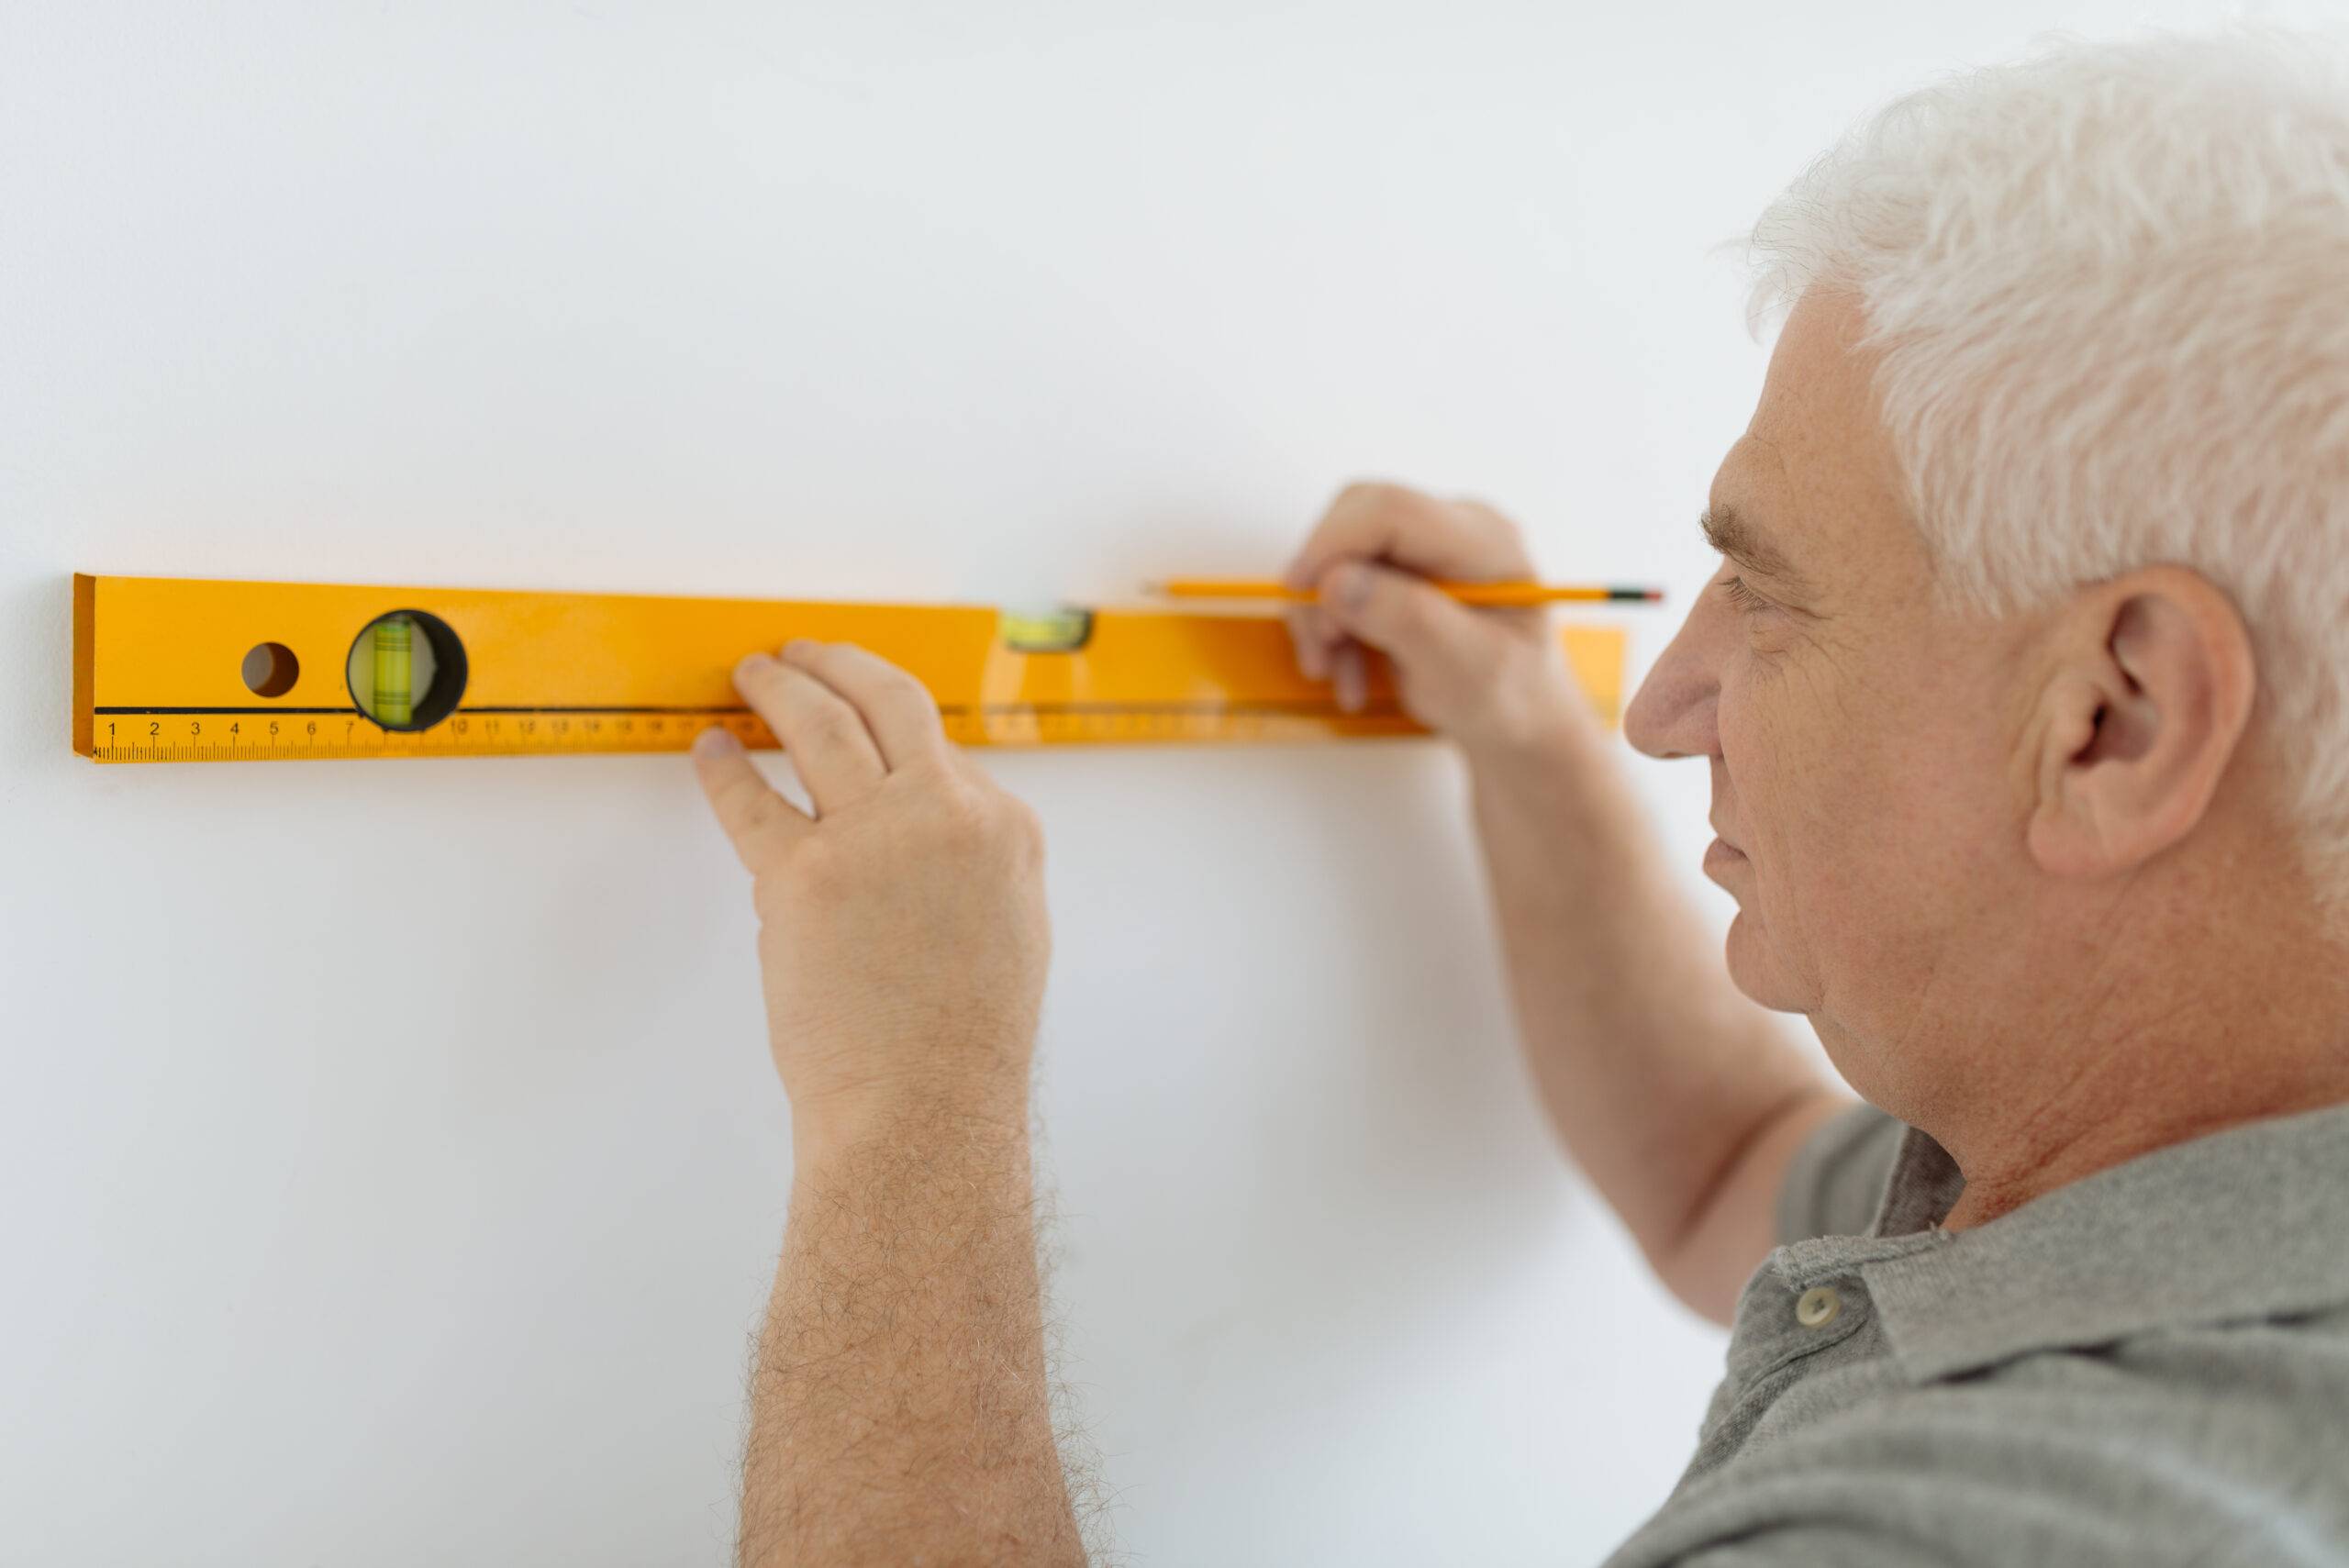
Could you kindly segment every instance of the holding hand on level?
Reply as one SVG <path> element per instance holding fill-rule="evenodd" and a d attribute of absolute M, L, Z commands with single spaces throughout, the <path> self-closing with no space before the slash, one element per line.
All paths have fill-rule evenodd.
<path fill-rule="evenodd" d="M 1033 1237 L 1027 1119 L 1029 1066 L 1050 953 L 1039 821 L 947 740 L 930 694 L 905 671 L 856 646 L 800 641 L 740 664 L 735 685 L 781 741 L 815 806 L 812 817 L 776 794 L 731 735 L 713 728 L 696 742 L 695 763 L 718 818 L 754 880 L 772 1051 L 793 1106 L 795 1170 L 790 1213 L 753 1380 L 738 1559 L 742 1564 L 935 1561 L 1081 1564 L 1084 1554 L 1052 1428 Z"/>
<path fill-rule="evenodd" d="M 779 658 L 754 652 L 736 669 L 737 688 L 778 738 L 814 803 L 812 817 L 774 790 L 731 735 L 713 728 L 694 748 L 698 774 L 722 825 L 753 879 L 771 1045 L 793 1109 L 799 1141 L 863 1135 L 912 1111 L 947 1106 L 1024 1125 L 1029 1062 L 1050 955 L 1040 826 L 1031 808 L 1006 793 L 944 735 L 932 695 L 907 672 L 854 645 L 796 641 Z"/>

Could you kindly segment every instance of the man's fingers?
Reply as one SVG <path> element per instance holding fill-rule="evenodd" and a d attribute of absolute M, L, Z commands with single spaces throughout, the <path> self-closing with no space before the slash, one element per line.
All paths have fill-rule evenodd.
<path fill-rule="evenodd" d="M 1486 612 L 1464 605 L 1414 573 L 1357 562 L 1339 563 L 1323 580 L 1321 607 L 1338 630 L 1382 651 L 1422 674 L 1423 680 L 1465 689 L 1489 672 L 1495 628 L 1485 618 Z"/>
<path fill-rule="evenodd" d="M 855 644 L 801 640 L 786 651 L 787 662 L 816 676 L 857 710 L 876 744 L 885 766 L 893 770 L 938 754 L 946 740 L 935 698 L 922 684 L 902 668 Z"/>
<path fill-rule="evenodd" d="M 1291 603 L 1286 607 L 1285 616 L 1300 671 L 1308 680 L 1320 681 L 1328 678 L 1330 644 L 1320 628 L 1321 617 L 1317 606 L 1308 603 Z"/>
<path fill-rule="evenodd" d="M 1483 580 L 1497 576 L 1531 575 L 1531 569 L 1512 527 L 1501 515 L 1483 506 L 1453 504 L 1399 484 L 1367 481 L 1346 486 L 1332 501 L 1284 574 L 1284 583 L 1299 589 L 1314 587 L 1336 562 L 1349 558 L 1390 560 L 1424 574 Z"/>
<path fill-rule="evenodd" d="M 747 870 L 757 871 L 759 860 L 779 843 L 787 843 L 814 827 L 811 819 L 772 788 L 732 733 L 713 726 L 697 737 L 691 751 L 696 773 L 720 825 Z"/>
<path fill-rule="evenodd" d="M 856 708 L 813 673 L 763 652 L 748 655 L 735 669 L 734 684 L 746 701 L 773 730 L 805 785 L 819 817 L 845 806 L 878 786 L 887 770 L 874 740 Z"/>
<path fill-rule="evenodd" d="M 1333 695 L 1342 712 L 1358 713 L 1367 701 L 1367 673 L 1364 646 L 1357 641 L 1347 640 L 1337 647 L 1331 656 Z"/>

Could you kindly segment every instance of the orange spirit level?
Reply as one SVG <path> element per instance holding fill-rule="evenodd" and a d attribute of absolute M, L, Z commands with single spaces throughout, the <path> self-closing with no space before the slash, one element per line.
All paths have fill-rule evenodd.
<path fill-rule="evenodd" d="M 1426 734 L 1397 703 L 1385 660 L 1372 658 L 1365 706 L 1345 714 L 1328 685 L 1298 673 L 1285 624 L 1274 615 L 1069 608 L 1038 616 L 974 606 L 655 596 L 75 575 L 73 749 L 104 762 L 456 756 L 684 750 L 702 728 L 722 724 L 756 748 L 776 741 L 734 691 L 729 675 L 740 655 L 798 637 L 857 643 L 909 671 L 935 695 L 949 736 L 967 745 L 1315 740 Z M 1618 720 L 1625 640 L 1620 628 L 1563 625 L 1563 654 L 1603 719 Z"/>

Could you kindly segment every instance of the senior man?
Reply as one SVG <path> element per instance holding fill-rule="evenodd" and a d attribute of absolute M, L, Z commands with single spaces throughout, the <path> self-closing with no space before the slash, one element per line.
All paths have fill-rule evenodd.
<path fill-rule="evenodd" d="M 1716 840 L 1704 868 L 1738 903 L 1724 970 L 1681 902 L 1537 612 L 1467 609 L 1422 580 L 1531 575 L 1517 530 L 1490 508 L 1374 484 L 1341 494 L 1291 570 L 1320 596 L 1293 625 L 1303 667 L 1358 704 L 1367 649 L 1391 659 L 1409 709 L 1464 758 L 1531 1074 L 1565 1143 L 1681 1298 L 1734 1330 L 1685 1477 L 1616 1564 L 2349 1562 L 2349 96 L 2311 47 L 2266 33 L 2059 47 L 1906 98 L 1799 180 L 1759 224 L 1757 315 L 1791 306 L 1750 427 L 1719 467 L 1703 525 L 1725 561 L 1626 716 L 1635 747 L 1709 765 Z M 1078 1562 L 1084 1550 L 1051 1429 L 1030 1216 L 1028 1066 L 1049 951 L 1037 820 L 942 739 L 933 704 L 911 678 L 852 646 L 797 646 L 744 662 L 738 684 L 791 752 L 815 815 L 785 803 L 719 731 L 696 749 L 713 804 L 755 880 L 774 1051 L 794 1112 L 796 1186 L 754 1385 L 740 1549 L 745 1562 Z M 1820 1081 L 1763 1009 L 1802 1013 L 1860 1101 Z"/>

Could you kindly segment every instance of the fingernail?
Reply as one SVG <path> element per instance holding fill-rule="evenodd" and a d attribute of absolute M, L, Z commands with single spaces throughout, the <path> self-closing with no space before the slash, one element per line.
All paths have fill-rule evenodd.
<path fill-rule="evenodd" d="M 1299 632 L 1297 641 L 1297 651 L 1302 672 L 1308 680 L 1319 681 L 1326 679 L 1329 673 L 1328 647 L 1309 631 Z"/>
<path fill-rule="evenodd" d="M 787 641 L 781 651 L 785 658 L 805 658 L 815 651 L 817 644 L 815 640 L 805 638 L 796 638 Z"/>
<path fill-rule="evenodd" d="M 712 727 L 703 730 L 694 740 L 692 750 L 695 754 L 707 758 L 714 758 L 741 752 L 744 749 L 740 739 L 729 730 L 720 727 Z"/>
<path fill-rule="evenodd" d="M 1336 662 L 1334 686 L 1338 703 L 1341 710 L 1351 714 L 1360 709 L 1366 702 L 1366 675 L 1359 654 L 1350 651 L 1339 657 Z"/>
<path fill-rule="evenodd" d="M 1340 611 L 1350 612 L 1358 610 L 1367 599 L 1372 579 L 1367 569 L 1356 562 L 1347 562 L 1334 569 L 1325 580 L 1325 592 Z"/>
<path fill-rule="evenodd" d="M 763 651 L 756 651 L 743 656 L 738 662 L 736 669 L 738 673 L 752 670 L 774 662 L 774 657 Z"/>

